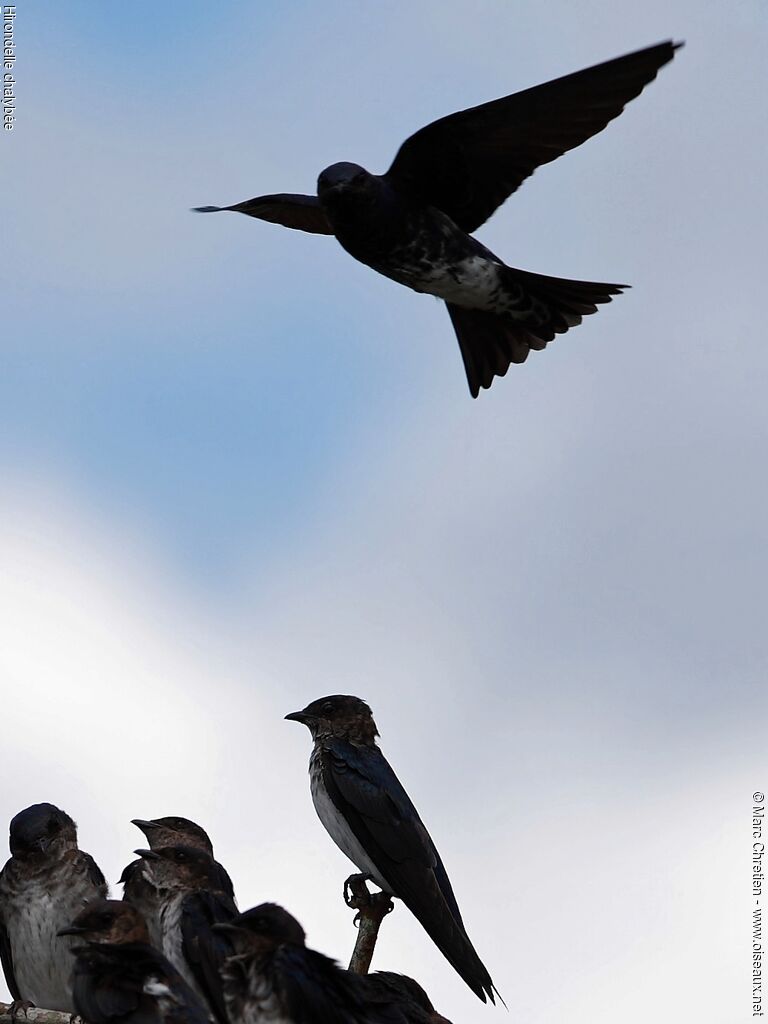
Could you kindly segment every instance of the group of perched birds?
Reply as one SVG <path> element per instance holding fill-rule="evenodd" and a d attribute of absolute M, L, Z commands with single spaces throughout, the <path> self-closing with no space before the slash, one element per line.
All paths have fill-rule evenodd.
<path fill-rule="evenodd" d="M 681 44 L 666 41 L 505 97 L 445 116 L 422 128 L 403 142 L 387 172 L 374 176 L 357 163 L 341 162 L 324 169 L 317 180 L 317 195 L 269 194 L 224 207 L 198 207 L 197 212 L 232 211 L 306 232 L 333 236 L 352 257 L 398 283 L 444 300 L 461 350 L 470 391 L 474 398 L 514 363 L 522 363 L 532 350 L 542 350 L 558 335 L 567 332 L 628 286 L 547 276 L 510 267 L 472 235 L 536 169 L 578 146 L 605 128 L 672 58 Z"/>
<path fill-rule="evenodd" d="M 344 970 L 331 959 L 306 947 L 303 927 L 287 910 L 270 902 L 239 913 L 230 876 L 215 859 L 211 839 L 201 826 L 181 816 L 133 821 L 148 843 L 122 873 L 123 900 L 108 899 L 106 879 L 91 856 L 78 848 L 76 824 L 70 816 L 51 803 L 38 803 L 19 812 L 10 822 L 10 857 L 0 874 L 0 958 L 13 1001 L 12 1017 L 34 1005 L 79 1015 L 89 1024 L 368 1024 L 447 1024 L 416 980 L 384 971 L 368 975 Z M 369 705 L 355 696 L 335 695 L 319 699 L 285 718 L 307 725 L 314 741 L 310 764 L 311 795 L 319 817 L 332 838 L 362 873 L 347 880 L 370 880 L 405 903 L 462 978 L 482 1000 L 494 1000 L 495 986 L 468 938 L 445 868 L 432 840 L 409 797 L 376 743 L 378 732 Z"/>

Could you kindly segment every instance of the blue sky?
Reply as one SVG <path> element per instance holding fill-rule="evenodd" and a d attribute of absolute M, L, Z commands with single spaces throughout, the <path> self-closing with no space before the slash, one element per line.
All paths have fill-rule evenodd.
<path fill-rule="evenodd" d="M 515 1016 L 533 1024 L 647 1020 L 652 1013 L 710 1024 L 747 1019 L 748 815 L 752 790 L 765 787 L 765 376 L 768 359 L 762 333 L 764 178 L 765 12 L 752 0 L 718 10 L 695 3 L 499 3 L 179 5 L 17 5 L 17 129 L 2 142 L 4 265 L 0 390 L 1 673 L 11 722 L 2 750 L 13 766 L 0 818 L 35 800 L 57 800 L 80 821 L 83 842 L 115 880 L 136 842 L 129 818 L 182 812 L 209 825 L 246 904 L 280 898 L 303 920 L 316 947 L 344 958 L 352 942 L 338 892 L 347 867 L 314 818 L 305 777 L 308 740 L 280 716 L 325 692 L 357 692 L 372 702 L 388 752 L 442 850 L 473 937 Z M 539 172 L 477 234 L 513 266 L 564 276 L 631 282 L 632 290 L 472 401 L 444 308 L 370 273 L 332 242 L 232 215 L 197 217 L 188 208 L 282 190 L 311 192 L 323 166 L 347 158 L 381 172 L 404 137 L 433 118 L 669 37 L 687 40 L 674 62 L 601 136 Z M 480 1011 L 403 910 L 388 919 L 378 966 L 413 972 L 450 1019 L 476 1020 Z M 552 948 L 564 957 L 554 982 Z"/>

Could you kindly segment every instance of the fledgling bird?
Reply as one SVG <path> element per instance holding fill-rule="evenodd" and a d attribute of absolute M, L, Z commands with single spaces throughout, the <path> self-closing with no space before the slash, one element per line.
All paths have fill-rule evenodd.
<path fill-rule="evenodd" d="M 132 823 L 142 830 L 152 850 L 168 846 L 180 845 L 202 850 L 213 858 L 213 846 L 207 833 L 199 824 L 180 816 L 168 816 L 152 820 L 133 819 Z M 152 883 L 146 860 L 139 859 L 130 863 L 124 870 L 119 881 L 124 887 L 123 898 L 138 908 L 146 920 L 153 945 L 162 948 L 158 915 L 159 903 L 158 893 Z M 219 876 L 219 887 L 235 901 L 233 885 L 230 877 L 222 865 L 214 861 Z"/>
<path fill-rule="evenodd" d="M 69 926 L 60 929 L 59 935 L 75 937 L 81 944 L 74 946 L 73 1000 L 76 1011 L 88 1024 L 210 1024 L 207 1010 L 171 963 L 149 943 L 149 933 L 140 912 L 129 902 L 115 900 L 95 900 L 79 913 Z"/>
<path fill-rule="evenodd" d="M 225 207 L 199 207 L 198 212 L 234 211 L 303 231 L 334 235 L 347 253 L 383 275 L 418 292 L 444 299 L 459 343 L 472 397 L 491 385 L 494 376 L 503 376 L 511 363 L 523 363 L 531 350 L 540 350 L 628 286 L 548 277 L 510 267 L 471 235 L 540 166 L 556 159 L 601 131 L 652 81 L 681 45 L 668 41 L 525 90 L 442 118 L 422 128 L 403 143 L 387 173 L 374 176 L 356 163 L 340 162 L 325 169 L 318 178 L 317 197 L 291 194 L 266 195 Z"/>
<path fill-rule="evenodd" d="M 207 1006 L 219 1024 L 228 1024 L 218 968 L 231 950 L 227 935 L 213 931 L 213 924 L 230 921 L 238 912 L 233 900 L 221 887 L 221 875 L 215 862 L 204 850 L 179 845 L 149 850 L 134 851 L 147 863 L 150 880 L 157 890 L 159 898 L 158 914 L 161 950 Z"/>
<path fill-rule="evenodd" d="M 266 903 L 241 914 L 230 922 L 218 925 L 215 929 L 230 936 L 233 952 L 221 968 L 226 1005 L 230 1020 L 239 1024 L 400 1024 L 430 1024 L 431 1017 L 415 1003 L 401 999 L 398 995 L 367 985 L 365 977 L 342 970 L 331 958 L 306 947 L 304 930 L 292 915 L 276 904 Z"/>
<path fill-rule="evenodd" d="M 448 961 L 481 1000 L 494 1002 L 495 985 L 468 937 L 448 876 L 435 846 L 411 800 L 376 743 L 378 732 L 369 706 L 356 696 L 334 695 L 314 701 L 301 711 L 286 715 L 287 719 L 307 725 L 314 741 L 310 762 L 310 782 L 312 799 L 320 820 L 336 844 L 364 875 L 390 895 L 400 898 L 417 918 Z"/>
<path fill-rule="evenodd" d="M 107 897 L 107 883 L 91 855 L 78 849 L 76 824 L 68 814 L 50 803 L 39 803 L 20 811 L 10 822 L 10 857 L 0 873 L 0 955 L 7 985 L 13 997 L 13 1012 L 31 1005 L 73 1014 L 71 978 L 72 964 L 70 953 L 71 941 L 56 934 L 92 899 Z"/>

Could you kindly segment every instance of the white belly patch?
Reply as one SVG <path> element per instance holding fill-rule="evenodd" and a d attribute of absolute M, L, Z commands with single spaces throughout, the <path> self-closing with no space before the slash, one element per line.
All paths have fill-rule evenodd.
<path fill-rule="evenodd" d="M 346 821 L 336 808 L 327 793 L 318 773 L 311 772 L 311 791 L 313 802 L 319 818 L 328 833 L 342 852 L 356 865 L 359 871 L 370 876 L 381 889 L 392 895 L 393 890 L 379 872 L 353 833 Z"/>

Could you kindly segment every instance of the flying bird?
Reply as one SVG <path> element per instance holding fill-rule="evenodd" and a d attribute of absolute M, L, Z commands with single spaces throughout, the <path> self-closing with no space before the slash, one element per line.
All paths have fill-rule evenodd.
<path fill-rule="evenodd" d="M 169 816 L 150 820 L 133 819 L 132 823 L 143 831 L 151 850 L 169 846 L 180 845 L 200 849 L 213 858 L 213 847 L 207 832 L 197 823 L 180 816 Z M 162 945 L 159 917 L 160 897 L 153 883 L 147 860 L 139 859 L 130 863 L 124 870 L 119 881 L 124 887 L 123 898 L 138 908 L 146 920 L 152 943 L 161 949 Z M 234 891 L 231 878 L 220 863 L 213 861 L 220 877 L 218 883 L 221 890 L 234 900 Z"/>
<path fill-rule="evenodd" d="M 57 935 L 91 899 L 107 897 L 107 883 L 91 855 L 78 849 L 76 824 L 68 814 L 50 803 L 39 803 L 22 810 L 10 822 L 10 857 L 0 873 L 0 955 L 7 985 L 13 997 L 12 1015 L 32 1005 L 71 1013 L 75 1012 L 72 1000 L 70 941 Z"/>
<path fill-rule="evenodd" d="M 74 947 L 73 998 L 76 1013 L 90 1024 L 210 1024 L 207 1010 L 171 963 L 157 950 L 150 945 L 146 923 L 138 910 L 129 903 L 115 900 L 95 900 L 77 915 L 70 925 L 59 930 L 58 935 L 75 937 L 80 943 Z"/>
<path fill-rule="evenodd" d="M 579 145 L 605 128 L 672 58 L 682 43 L 665 42 L 525 90 L 442 118 L 417 131 L 403 143 L 385 175 L 373 175 L 355 162 L 334 163 L 319 174 L 316 196 L 285 194 L 265 195 L 226 207 L 198 207 L 197 212 L 233 211 L 306 232 L 333 235 L 350 255 L 383 275 L 418 292 L 431 294 L 445 301 L 459 344 L 472 397 L 505 373 L 511 363 L 523 363 L 531 350 L 541 350 L 628 286 L 550 277 L 510 267 L 471 235 L 538 168 Z"/>
<path fill-rule="evenodd" d="M 306 947 L 304 930 L 292 915 L 276 904 L 265 903 L 242 914 L 228 923 L 217 925 L 214 929 L 230 936 L 234 954 L 224 962 L 221 971 L 229 1019 L 240 1024 L 358 1024 L 433 1024 L 433 1020 L 419 1004 L 403 997 L 402 993 L 367 985 L 365 977 L 345 971 L 330 958 Z"/>
<path fill-rule="evenodd" d="M 193 847 L 176 845 L 150 850 L 135 850 L 136 854 L 147 862 L 150 881 L 158 893 L 158 914 L 161 948 L 165 955 L 209 1008 L 214 1018 L 221 1024 L 228 1024 L 219 975 L 219 969 L 224 957 L 231 952 L 226 936 L 211 930 L 214 924 L 230 920 L 239 913 L 233 899 L 223 888 L 219 866 L 205 851 Z"/>
<path fill-rule="evenodd" d="M 301 711 L 290 713 L 285 718 L 307 725 L 314 741 L 310 762 L 310 786 L 314 806 L 324 827 L 345 855 L 369 878 L 388 894 L 400 898 L 413 913 L 452 966 L 481 1000 L 494 1002 L 495 985 L 467 935 L 450 882 L 437 849 L 406 792 L 376 743 L 377 729 L 369 706 L 356 696 L 336 695 L 316 700 Z"/>

